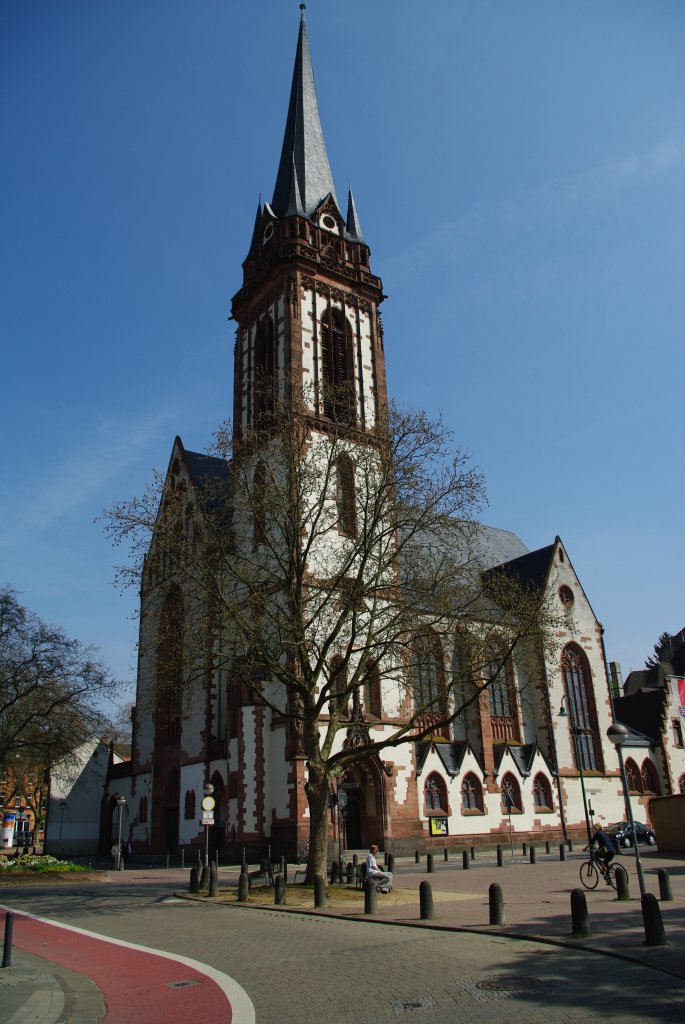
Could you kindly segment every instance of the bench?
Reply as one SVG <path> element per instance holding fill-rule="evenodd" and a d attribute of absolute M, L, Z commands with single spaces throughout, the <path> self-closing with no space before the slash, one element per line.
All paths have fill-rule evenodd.
<path fill-rule="evenodd" d="M 248 886 L 251 891 L 253 881 L 262 878 L 265 884 L 269 884 L 272 888 L 274 885 L 274 878 L 273 867 L 269 859 L 261 861 L 259 869 L 248 873 Z"/>

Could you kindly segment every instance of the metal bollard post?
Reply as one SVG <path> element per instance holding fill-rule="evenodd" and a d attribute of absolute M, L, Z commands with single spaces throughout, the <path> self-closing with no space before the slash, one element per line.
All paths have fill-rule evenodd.
<path fill-rule="evenodd" d="M 670 878 L 668 870 L 664 868 L 660 868 L 657 873 L 659 886 L 660 896 L 661 901 L 667 902 L 673 900 Z"/>
<path fill-rule="evenodd" d="M 559 844 L 559 858 L 561 862 L 566 861 L 567 857 L 566 856 L 566 847 L 563 842 Z"/>
<path fill-rule="evenodd" d="M 489 887 L 489 921 L 490 925 L 505 926 L 505 920 L 503 896 L 501 887 L 497 883 L 492 883 Z"/>
<path fill-rule="evenodd" d="M 219 890 L 218 871 L 215 863 L 211 861 L 209 875 L 209 885 L 208 896 L 213 899 L 219 895 Z"/>
<path fill-rule="evenodd" d="M 466 870 L 470 868 L 469 854 L 467 850 L 464 850 L 462 856 L 463 865 L 463 870 Z"/>
<path fill-rule="evenodd" d="M 529 850 L 529 859 L 531 864 L 536 864 L 536 850 L 535 846 L 531 846 Z"/>
<path fill-rule="evenodd" d="M 389 853 L 386 857 L 386 863 L 387 871 L 394 874 L 395 868 L 395 858 L 393 853 Z"/>
<path fill-rule="evenodd" d="M 2 968 L 6 968 L 11 966 L 12 943 L 13 933 L 14 913 L 10 911 L 6 912 Z"/>
<path fill-rule="evenodd" d="M 545 846 L 545 852 L 546 854 L 550 854 L 550 841 L 546 839 Z"/>
<path fill-rule="evenodd" d="M 287 873 L 288 867 L 286 858 L 282 855 L 280 858 L 280 874 L 282 875 L 284 884 L 287 883 Z"/>
<path fill-rule="evenodd" d="M 434 910 L 432 894 L 432 889 L 430 883 L 426 881 L 422 881 L 419 886 L 420 916 L 421 920 L 432 920 L 434 917 Z"/>
<path fill-rule="evenodd" d="M 591 934 L 585 894 L 582 889 L 572 889 L 571 896 L 572 931 L 573 937 L 589 937 Z"/>
<path fill-rule="evenodd" d="M 630 901 L 631 897 L 630 896 L 628 878 L 626 871 L 621 865 L 617 865 L 615 871 L 617 898 L 620 901 Z"/>
<path fill-rule="evenodd" d="M 352 857 L 352 863 L 354 868 L 356 868 L 358 864 L 358 856 L 355 852 Z"/>
<path fill-rule="evenodd" d="M 199 891 L 199 875 L 197 867 L 195 866 L 191 867 L 190 875 L 189 892 L 192 894 L 197 894 Z"/>
<path fill-rule="evenodd" d="M 528 852 L 527 843 L 523 842 L 525 843 L 522 843 L 522 854 L 525 858 Z"/>
<path fill-rule="evenodd" d="M 185 848 L 182 848 L 181 853 L 181 871 L 185 870 Z"/>
<path fill-rule="evenodd" d="M 247 872 L 241 872 L 239 877 L 238 894 L 238 902 L 247 902 L 249 894 L 249 878 Z"/>
<path fill-rule="evenodd" d="M 346 870 L 346 880 L 348 884 L 354 883 L 355 869 L 352 861 L 347 863 Z"/>
<path fill-rule="evenodd" d="M 209 880 L 209 869 L 207 866 L 203 866 L 202 871 L 200 877 L 199 886 L 200 890 L 204 891 L 208 888 Z"/>
<path fill-rule="evenodd" d="M 653 894 L 647 893 L 642 900 L 642 911 L 645 934 L 645 944 L 648 946 L 662 946 L 667 944 L 661 913 L 657 899 Z"/>
<path fill-rule="evenodd" d="M 449 862 L 449 851 L 447 847 L 445 847 L 443 853 L 445 862 Z"/>
<path fill-rule="evenodd" d="M 470 855 L 470 860 L 475 862 L 476 858 L 476 851 L 474 846 L 471 846 L 469 851 Z"/>
<path fill-rule="evenodd" d="M 278 873 L 275 879 L 274 894 L 274 901 L 275 905 L 285 905 L 286 901 L 285 879 L 282 873 Z"/>
<path fill-rule="evenodd" d="M 568 839 L 568 848 L 569 852 L 573 852 L 574 848 L 572 839 Z"/>
<path fill-rule="evenodd" d="M 418 864 L 420 863 L 420 854 L 418 850 L 415 850 L 415 863 Z"/>
<path fill-rule="evenodd" d="M 503 864 L 503 851 L 502 847 L 499 843 L 496 848 L 497 862 L 497 866 L 502 868 Z"/>
<path fill-rule="evenodd" d="M 426 869 L 427 873 L 434 873 L 434 854 L 430 851 L 427 855 L 427 864 Z"/>
<path fill-rule="evenodd" d="M 317 874 L 314 879 L 314 902 L 315 908 L 322 908 L 326 906 L 326 897 L 325 882 L 323 877 Z"/>
<path fill-rule="evenodd" d="M 330 878 L 331 884 L 335 884 L 338 879 L 339 870 L 339 866 L 338 862 L 334 860 L 331 865 Z"/>
<path fill-rule="evenodd" d="M 375 915 L 377 912 L 377 899 L 376 884 L 373 879 L 366 879 L 364 887 L 364 913 L 368 915 Z"/>

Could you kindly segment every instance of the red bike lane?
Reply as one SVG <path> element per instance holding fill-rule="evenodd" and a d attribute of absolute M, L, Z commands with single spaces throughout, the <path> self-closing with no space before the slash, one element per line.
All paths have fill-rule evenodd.
<path fill-rule="evenodd" d="M 184 958 L 158 952 L 15 911 L 13 931 L 13 946 L 90 978 L 103 994 L 106 1007 L 105 1024 L 189 1024 L 254 1024 L 254 1012 L 250 1000 L 236 982 L 212 968 Z M 0 910 L 0 926 L 4 930 L 5 909 Z"/>

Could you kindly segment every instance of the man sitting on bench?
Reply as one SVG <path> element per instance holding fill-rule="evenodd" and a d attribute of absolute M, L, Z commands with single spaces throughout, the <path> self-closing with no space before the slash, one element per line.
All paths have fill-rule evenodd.
<path fill-rule="evenodd" d="M 370 846 L 370 852 L 366 859 L 366 877 L 372 879 L 376 882 L 378 891 L 382 893 L 388 893 L 392 887 L 393 875 L 391 872 L 382 872 L 378 866 L 376 859 L 376 854 L 380 851 L 377 845 Z"/>

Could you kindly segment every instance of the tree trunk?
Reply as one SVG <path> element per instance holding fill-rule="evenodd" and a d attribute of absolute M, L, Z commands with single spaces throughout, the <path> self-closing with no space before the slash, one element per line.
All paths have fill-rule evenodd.
<path fill-rule="evenodd" d="M 312 884 L 316 875 L 321 875 L 326 881 L 327 873 L 328 829 L 328 801 L 330 790 L 330 782 L 327 774 L 323 766 L 313 764 L 310 760 L 307 794 L 310 816 L 310 847 L 305 882 Z"/>

